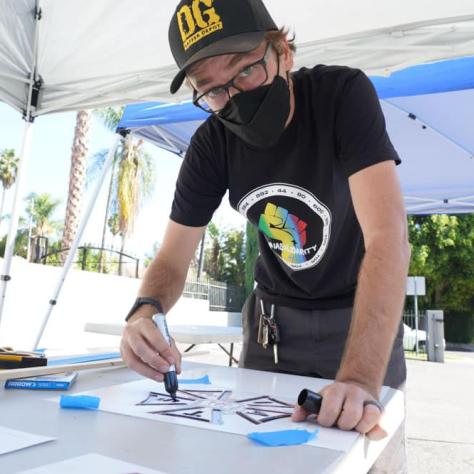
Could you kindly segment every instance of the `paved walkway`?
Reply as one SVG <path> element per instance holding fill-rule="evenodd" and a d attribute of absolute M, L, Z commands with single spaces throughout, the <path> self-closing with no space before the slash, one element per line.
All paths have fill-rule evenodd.
<path fill-rule="evenodd" d="M 446 362 L 442 364 L 412 360 L 408 360 L 407 407 L 408 462 L 410 474 L 445 474 L 449 473 L 466 474 L 474 474 L 474 358 L 471 353 L 447 352 Z"/>

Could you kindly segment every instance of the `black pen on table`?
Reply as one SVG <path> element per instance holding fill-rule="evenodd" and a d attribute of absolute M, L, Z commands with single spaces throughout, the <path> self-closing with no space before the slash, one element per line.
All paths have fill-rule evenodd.
<path fill-rule="evenodd" d="M 164 383 L 166 391 L 168 392 L 174 401 L 176 401 L 176 393 L 178 389 L 178 382 L 176 372 L 175 364 L 171 364 L 169 370 L 164 376 Z M 171 346 L 171 342 L 165 316 L 163 313 L 156 313 L 152 318 L 153 322 L 160 331 L 167 343 Z"/>

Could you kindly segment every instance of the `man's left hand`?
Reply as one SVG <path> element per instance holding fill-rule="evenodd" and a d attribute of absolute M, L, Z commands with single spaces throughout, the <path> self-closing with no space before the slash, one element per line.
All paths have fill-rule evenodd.
<path fill-rule="evenodd" d="M 319 392 L 323 397 L 321 408 L 316 420 L 321 426 L 328 427 L 336 426 L 343 430 L 355 430 L 363 434 L 367 434 L 368 438 L 372 440 L 379 440 L 387 436 L 387 433 L 380 424 L 382 412 L 376 399 L 368 390 L 354 383 L 337 381 L 325 387 Z M 292 421 L 303 421 L 310 414 L 300 406 L 297 405 L 292 416 Z M 368 404 L 367 401 L 375 402 Z"/>

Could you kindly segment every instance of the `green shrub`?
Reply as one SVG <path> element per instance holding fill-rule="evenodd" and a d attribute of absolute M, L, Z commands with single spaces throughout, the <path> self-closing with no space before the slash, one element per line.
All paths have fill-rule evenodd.
<path fill-rule="evenodd" d="M 444 322 L 445 338 L 447 342 L 468 343 L 474 342 L 474 315 L 470 312 L 450 312 L 444 314 Z"/>

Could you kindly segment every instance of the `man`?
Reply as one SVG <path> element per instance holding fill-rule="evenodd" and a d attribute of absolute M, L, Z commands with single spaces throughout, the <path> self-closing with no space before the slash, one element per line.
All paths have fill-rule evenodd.
<path fill-rule="evenodd" d="M 405 380 L 401 318 L 409 256 L 405 212 L 394 165 L 400 161 L 386 134 L 384 119 L 373 86 L 361 71 L 345 67 L 318 66 L 292 73 L 294 47 L 284 31 L 277 28 L 261 0 L 181 0 L 169 28 L 170 47 L 180 70 L 170 86 L 174 94 L 184 82 L 191 88 L 195 105 L 209 112 L 209 117 L 194 135 L 179 175 L 170 218 L 161 249 L 148 269 L 139 292 L 139 298 L 129 314 L 120 349 L 129 367 L 146 376 L 160 381 L 172 362 L 180 366 L 180 355 L 174 344 L 169 348 L 149 318 L 158 311 L 168 312 L 181 294 L 191 258 L 215 209 L 228 189 L 231 205 L 258 227 L 260 252 L 255 269 L 256 289 L 243 307 L 244 339 L 241 367 L 336 379 L 322 390 L 324 401 L 317 421 L 322 425 L 356 430 L 376 439 L 384 436 L 378 399 L 382 383 L 400 388 Z M 404 472 L 403 435 L 387 450 L 394 460 L 384 461 L 387 472 Z M 296 422 L 307 416 L 299 407 L 292 416 Z"/>

